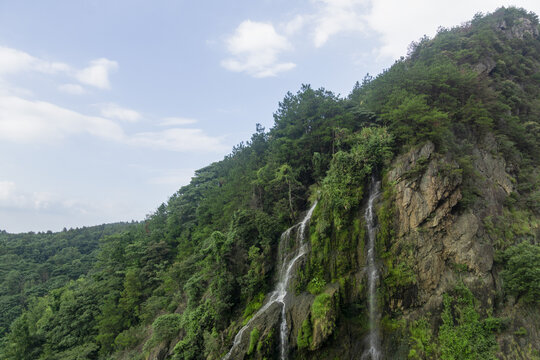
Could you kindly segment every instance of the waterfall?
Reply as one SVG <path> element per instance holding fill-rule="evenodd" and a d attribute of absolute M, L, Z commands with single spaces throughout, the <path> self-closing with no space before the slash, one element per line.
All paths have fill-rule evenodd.
<path fill-rule="evenodd" d="M 288 347 L 288 328 L 286 316 L 286 303 L 285 299 L 288 293 L 288 286 L 292 275 L 292 271 L 297 261 L 307 253 L 308 246 L 305 240 L 306 236 L 306 227 L 318 202 L 315 202 L 305 215 L 302 221 L 288 229 L 281 235 L 279 247 L 281 258 L 281 267 L 279 273 L 279 279 L 274 290 L 270 294 L 269 299 L 266 304 L 259 309 L 246 324 L 239 331 L 235 337 L 231 348 L 228 353 L 224 356 L 223 360 L 228 360 L 241 342 L 244 333 L 250 326 L 253 321 L 264 313 L 272 304 L 277 303 L 281 304 L 280 345 L 280 356 L 281 360 L 286 360 Z M 292 230 L 297 227 L 296 240 L 297 250 L 291 255 L 286 253 Z"/>
<path fill-rule="evenodd" d="M 373 204 L 376 199 L 380 194 L 380 181 L 376 181 L 372 178 L 370 186 L 368 203 L 364 216 L 368 233 L 367 256 L 368 293 L 369 319 L 370 331 L 367 340 L 368 349 L 362 355 L 361 359 L 366 359 L 377 360 L 382 359 L 380 347 L 379 330 L 378 326 L 380 315 L 377 304 L 376 293 L 376 288 L 379 276 L 378 269 L 376 263 L 375 245 L 376 227 L 376 221 L 374 213 Z"/>

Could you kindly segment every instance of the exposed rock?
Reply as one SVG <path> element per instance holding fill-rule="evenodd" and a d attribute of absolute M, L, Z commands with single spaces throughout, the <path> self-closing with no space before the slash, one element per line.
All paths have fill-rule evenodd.
<path fill-rule="evenodd" d="M 453 259 L 455 264 L 467 265 L 467 269 L 476 271 L 478 273 L 486 273 L 491 270 L 493 263 L 494 250 L 490 244 L 482 244 L 479 240 L 476 235 L 481 224 L 479 219 L 470 212 L 456 218 L 456 220 L 448 230 L 448 235 L 443 237 L 444 249 L 443 254 L 444 258 Z"/>
<path fill-rule="evenodd" d="M 485 138 L 483 147 L 475 147 L 473 163 L 479 175 L 472 179 L 467 179 L 474 182 L 482 202 L 482 213 L 457 213 L 453 210 L 462 198 L 461 188 L 463 180 L 457 163 L 436 153 L 433 144 L 429 143 L 414 149 L 396 159 L 388 175 L 388 183 L 393 184 L 395 199 L 397 233 L 392 251 L 403 263 L 412 264 L 416 277 L 417 298 L 413 301 L 406 300 L 412 293 L 396 299 L 390 305 L 392 309 L 407 312 L 407 308 L 425 313 L 439 309 L 442 303 L 442 294 L 451 290 L 459 278 L 468 284 L 473 292 L 482 303 L 491 304 L 494 296 L 495 286 L 491 272 L 493 267 L 494 249 L 484 232 L 482 218 L 489 214 L 498 213 L 506 196 L 513 191 L 511 177 L 506 173 L 504 160 L 496 155 L 497 151 L 495 139 Z"/>
<path fill-rule="evenodd" d="M 502 19 L 497 23 L 496 28 L 499 31 L 503 32 L 508 39 L 518 39 L 523 40 L 526 36 L 534 37 L 538 37 L 539 33 L 538 27 L 530 20 L 527 18 L 519 18 L 509 27 L 504 19 Z"/>
<path fill-rule="evenodd" d="M 250 334 L 253 329 L 257 328 L 260 334 L 259 339 L 263 339 L 274 329 L 275 334 L 279 332 L 279 324 L 281 317 L 281 304 L 275 302 L 267 310 L 258 317 L 254 319 L 248 328 L 243 333 L 240 344 L 237 346 L 231 354 L 230 359 L 241 360 L 246 358 L 250 340 Z"/>
<path fill-rule="evenodd" d="M 396 166 L 389 172 L 388 177 L 389 182 L 395 183 L 396 199 L 396 207 L 399 218 L 399 228 L 398 235 L 401 236 L 416 228 L 432 215 L 429 221 L 431 227 L 437 226 L 462 197 L 458 186 L 462 181 L 460 173 L 451 171 L 458 168 L 457 164 L 449 162 L 443 159 L 434 158 L 434 145 L 429 142 L 419 149 L 415 149 L 396 160 Z"/>
<path fill-rule="evenodd" d="M 493 155 L 493 153 L 484 149 L 475 148 L 473 152 L 474 157 L 473 164 L 480 177 L 477 181 L 481 183 L 479 187 L 483 199 L 489 206 L 484 207 L 482 216 L 501 214 L 502 206 L 504 200 L 514 189 L 511 178 L 506 171 L 506 165 L 505 161 L 502 157 Z"/>
<path fill-rule="evenodd" d="M 330 296 L 330 303 L 327 311 L 322 318 L 313 318 L 313 313 L 312 311 L 313 327 L 313 335 L 312 342 L 310 345 L 310 350 L 314 350 L 319 349 L 322 345 L 332 334 L 335 329 L 336 322 L 338 314 L 338 286 L 331 286 L 324 292 Z"/>
<path fill-rule="evenodd" d="M 489 58 L 482 59 L 478 64 L 474 65 L 473 70 L 479 74 L 490 74 L 495 67 L 496 67 L 496 63 L 492 58 L 488 57 Z"/>
<path fill-rule="evenodd" d="M 289 344 L 293 347 L 297 347 L 297 339 L 298 333 L 301 328 L 303 322 L 309 315 L 313 301 L 315 296 L 306 292 L 294 297 L 294 301 L 291 301 L 291 305 L 287 314 L 288 318 L 288 323 L 290 324 L 291 332 L 289 338 Z"/>

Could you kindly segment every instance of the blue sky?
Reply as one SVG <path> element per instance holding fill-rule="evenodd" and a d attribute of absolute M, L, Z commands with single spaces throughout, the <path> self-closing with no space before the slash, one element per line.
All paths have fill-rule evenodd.
<path fill-rule="evenodd" d="M 287 91 L 297 92 L 303 82 L 346 95 L 366 73 L 378 74 L 406 52 L 408 44 L 426 34 L 432 37 L 439 26 L 452 27 L 470 19 L 475 13 L 493 11 L 499 6 L 515 4 L 540 14 L 538 1 L 521 0 L 510 3 L 495 1 L 358 0 L 156 1 L 91 0 L 11 1 L 0 0 L 0 228 L 12 232 L 57 230 L 116 221 L 142 220 L 181 186 L 188 183 L 194 170 L 221 159 L 240 141 L 249 139 L 257 122 L 271 128 L 273 113 Z"/>

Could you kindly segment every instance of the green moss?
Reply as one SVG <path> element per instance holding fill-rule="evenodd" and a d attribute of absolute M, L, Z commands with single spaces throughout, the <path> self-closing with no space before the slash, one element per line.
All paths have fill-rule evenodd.
<path fill-rule="evenodd" d="M 401 287 L 405 287 L 416 283 L 416 276 L 414 272 L 410 266 L 407 262 L 400 262 L 394 265 L 391 261 L 387 263 L 388 268 L 387 270 L 387 274 L 384 279 L 385 286 L 391 291 Z"/>
<path fill-rule="evenodd" d="M 272 358 L 272 355 L 275 350 L 276 347 L 274 343 L 275 337 L 275 332 L 273 328 L 272 328 L 265 337 L 258 342 L 257 347 L 257 353 L 261 355 L 263 359 L 268 358 Z"/>
<path fill-rule="evenodd" d="M 528 332 L 527 331 L 524 327 L 520 327 L 519 329 L 514 332 L 514 335 L 519 337 L 526 336 L 527 336 Z"/>
<path fill-rule="evenodd" d="M 264 300 L 265 294 L 261 292 L 247 304 L 243 314 L 243 325 L 245 325 L 251 318 L 256 311 L 260 309 L 262 305 Z"/>
<path fill-rule="evenodd" d="M 332 300 L 332 296 L 327 293 L 322 293 L 316 297 L 312 305 L 311 312 L 314 320 L 321 319 L 325 318 L 331 310 Z"/>
<path fill-rule="evenodd" d="M 384 178 L 383 185 L 382 205 L 377 210 L 377 218 L 379 226 L 377 233 L 377 250 L 381 253 L 386 249 L 390 247 L 395 236 L 396 220 L 396 212 L 394 202 L 394 189 L 393 184 L 389 183 Z"/>
<path fill-rule="evenodd" d="M 309 315 L 308 316 L 305 320 L 304 320 L 300 329 L 298 333 L 297 340 L 297 345 L 299 349 L 306 349 L 310 347 L 312 341 L 312 337 L 313 333 L 312 326 Z"/>
<path fill-rule="evenodd" d="M 250 339 L 247 355 L 251 355 L 255 350 L 258 342 L 259 340 L 260 335 L 259 331 L 257 327 L 254 327 L 250 334 Z"/>
<path fill-rule="evenodd" d="M 460 273 L 464 273 L 468 271 L 468 265 L 464 264 L 456 263 L 451 263 L 450 265 L 453 269 L 455 272 Z"/>

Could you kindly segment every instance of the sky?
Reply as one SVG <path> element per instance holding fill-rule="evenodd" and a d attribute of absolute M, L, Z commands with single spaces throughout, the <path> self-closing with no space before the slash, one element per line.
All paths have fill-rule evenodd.
<path fill-rule="evenodd" d="M 0 0 L 0 229 L 13 232 L 58 230 L 119 221 L 142 220 L 182 186 L 188 184 L 195 170 L 222 159 L 236 144 L 249 139 L 257 122 L 270 129 L 279 103 L 288 91 L 297 92 L 303 83 L 325 88 L 344 97 L 366 74 L 377 75 L 406 53 L 409 44 L 425 35 L 433 37 L 440 26 L 451 27 L 467 22 L 478 12 L 491 12 L 501 6 L 515 5 L 540 14 L 540 2 L 536 0 L 497 1 L 379 0 L 236 0 L 232 1 L 48 0 Z"/>

